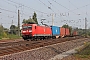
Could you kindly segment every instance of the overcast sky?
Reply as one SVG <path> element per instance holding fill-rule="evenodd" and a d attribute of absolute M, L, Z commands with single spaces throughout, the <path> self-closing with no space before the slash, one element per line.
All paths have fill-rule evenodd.
<path fill-rule="evenodd" d="M 4 27 L 9 28 L 12 23 L 12 19 L 13 20 L 13 24 L 17 26 L 18 18 L 17 19 L 18 14 L 17 13 L 19 8 L 20 12 L 20 25 L 22 25 L 22 23 L 23 19 L 27 19 L 31 17 L 32 17 L 32 16 L 35 11 L 37 13 L 37 17 L 40 25 L 41 23 L 40 24 L 42 18 L 43 19 L 47 19 L 44 22 L 45 24 L 52 25 L 52 15 L 53 13 L 54 25 L 62 27 L 61 26 L 67 23 L 69 25 L 73 27 L 84 28 L 85 24 L 85 17 L 86 17 L 88 21 L 87 22 L 87 27 L 90 28 L 90 0 L 0 0 L 0 24 L 2 24 Z"/>

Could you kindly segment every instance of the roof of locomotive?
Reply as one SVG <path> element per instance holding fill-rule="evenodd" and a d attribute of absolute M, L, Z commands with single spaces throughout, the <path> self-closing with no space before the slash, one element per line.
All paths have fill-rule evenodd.
<path fill-rule="evenodd" d="M 33 24 L 35 23 L 31 24 L 24 24 L 21 26 L 27 26 L 31 25 L 36 26 L 44 26 L 51 27 L 46 24 L 41 25 L 37 24 Z"/>
<path fill-rule="evenodd" d="M 38 26 L 36 25 L 38 24 L 23 24 L 22 26 L 34 25 Z"/>

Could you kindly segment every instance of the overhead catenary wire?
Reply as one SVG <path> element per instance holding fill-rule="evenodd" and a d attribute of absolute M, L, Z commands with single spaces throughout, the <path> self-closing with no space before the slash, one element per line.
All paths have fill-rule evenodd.
<path fill-rule="evenodd" d="M 72 11 L 77 10 L 81 8 L 86 7 L 89 5 L 90 5 L 90 4 L 85 5 L 81 7 L 78 7 L 76 6 L 69 0 L 69 3 L 73 5 L 76 9 L 72 10 L 71 11 Z M 83 13 L 84 13 L 82 10 L 80 11 Z M 70 12 L 70 11 L 69 11 L 69 12 Z"/>
<path fill-rule="evenodd" d="M 39 1 L 49 9 L 54 13 L 56 12 L 49 6 L 48 6 L 40 0 Z"/>
<path fill-rule="evenodd" d="M 40 0 L 39 0 L 40 2 L 53 12 L 53 14 L 57 14 L 56 13 L 51 7 L 46 5 L 45 3 Z M 50 1 L 48 1 L 50 5 L 51 4 L 53 6 L 51 2 L 50 4 Z M 58 16 L 60 17 L 59 14 Z M 51 14 L 51 13 L 50 12 L 50 14 Z"/>
<path fill-rule="evenodd" d="M 7 1 L 9 1 L 16 4 L 21 5 L 28 8 L 36 11 L 40 13 L 47 14 L 47 13 L 40 11 L 30 7 L 23 4 L 19 3 L 9 0 Z"/>
<path fill-rule="evenodd" d="M 75 9 L 68 11 L 70 12 L 83 8 L 90 5 L 90 4 L 86 4 L 88 5 L 85 5 Z"/>
<path fill-rule="evenodd" d="M 65 19 L 61 16 L 65 16 L 64 15 L 60 13 L 54 13 L 55 14 L 55 18 L 57 14 L 59 18 L 62 17 L 60 18 Z M 51 6 L 55 8 L 60 12 L 60 10 L 55 7 L 50 1 L 48 1 L 50 5 L 53 5 Z M 66 18 L 67 16 L 65 14 Z M 60 15 L 59 16 L 59 14 L 60 14 Z"/>
<path fill-rule="evenodd" d="M 4 0 L 1 0 L 9 4 L 10 5 L 15 6 L 17 9 L 17 5 L 10 3 Z"/>
<path fill-rule="evenodd" d="M 70 9 L 64 6 L 58 2 L 54 0 L 53 0 L 54 2 L 61 6 L 69 11 L 70 11 Z M 72 13 L 73 13 L 77 15 L 78 14 L 72 11 Z M 68 13 L 69 15 L 69 12 L 65 12 Z M 81 17 L 81 16 L 80 15 L 80 17 Z"/>
<path fill-rule="evenodd" d="M 1 10 L 13 13 L 17 14 L 17 12 L 5 9 L 1 8 L 0 9 Z M 23 14 L 27 16 L 29 16 L 23 13 L 21 13 L 19 14 Z M 5 13 L 5 15 L 6 15 L 6 14 Z M 8 15 L 9 17 L 9 14 Z"/>
<path fill-rule="evenodd" d="M 23 7 L 22 9 L 23 6 L 23 5 L 20 6 L 18 7 L 16 4 L 13 4 L 4 0 L 3 1 L 11 5 L 16 7 L 16 9 L 17 11 L 19 7 L 22 7 L 21 8 L 22 10 L 21 10 L 20 14 L 23 14 L 23 15 L 28 16 L 25 11 L 25 14 L 23 11 Z M 23 13 L 21 13 L 21 12 L 22 12 Z"/>
<path fill-rule="evenodd" d="M 60 14 L 60 16 L 64 16 L 67 17 L 68 16 L 70 18 L 68 14 L 66 16 L 66 12 L 65 15 L 62 13 L 58 13 L 57 13 L 59 17 L 59 15 Z M 50 1 L 48 1 L 50 4 L 51 5 L 55 8 L 60 12 L 60 10 L 55 7 L 54 6 Z M 64 17 L 62 17 L 62 18 L 63 18 Z"/>
<path fill-rule="evenodd" d="M 13 13 L 17 14 L 17 12 L 9 10 L 2 8 L 0 8 L 0 10 L 1 10 Z M 29 16 L 27 14 L 19 12 L 21 13 L 19 14 L 22 14 L 26 16 Z M 6 15 L 6 14 L 5 13 L 5 15 Z M 9 15 L 9 14 L 8 13 L 8 15 Z"/>
<path fill-rule="evenodd" d="M 66 7 L 54 0 L 51 1 L 54 1 L 56 3 L 69 11 L 70 11 L 70 9 Z M 64 12 L 67 13 L 68 13 L 68 18 L 69 16 L 69 12 Z M 77 14 L 75 12 L 72 13 Z M 61 14 L 60 13 L 60 15 L 61 15 Z"/>
<path fill-rule="evenodd" d="M 52 18 L 52 22 L 55 22 L 53 20 L 54 15 L 56 18 L 56 12 L 50 7 L 50 10 L 54 13 L 50 13 L 50 16 L 53 16 Z M 39 0 L 44 6 L 49 7 L 49 6 L 48 6 L 43 2 L 40 0 Z M 64 19 L 62 16 L 58 15 L 58 12 L 57 14 L 58 17 L 61 21 L 61 18 Z M 50 4 L 50 1 L 48 1 L 50 5 L 51 4 L 53 6 L 51 2 Z M 52 24 L 53 24 L 54 23 L 52 23 Z"/>
<path fill-rule="evenodd" d="M 8 11 L 9 12 L 18 14 L 16 13 L 18 12 L 11 11 L 6 9 L 0 8 L 0 10 Z"/>
<path fill-rule="evenodd" d="M 76 10 L 87 6 L 90 5 L 90 4 L 85 5 L 81 7 L 71 10 L 70 9 L 66 7 L 54 0 L 51 1 L 53 1 L 61 6 L 66 9 L 70 11 L 67 12 L 72 12 L 76 14 L 76 13 L 72 11 L 75 11 Z"/>
<path fill-rule="evenodd" d="M 56 14 L 54 10 L 49 6 L 48 6 L 43 2 L 40 0 L 39 0 L 42 4 L 52 11 L 54 15 L 55 14 Z M 49 0 L 48 2 L 51 4 Z M 51 14 L 52 16 L 52 13 L 50 13 Z"/>
<path fill-rule="evenodd" d="M 76 8 L 78 7 L 76 6 L 69 0 L 70 5 L 71 4 Z"/>
<path fill-rule="evenodd" d="M 46 4 L 39 0 L 39 1 L 45 5 L 47 8 L 48 6 Z M 49 0 L 48 2 L 51 4 L 52 4 Z M 59 15 L 58 14 L 58 16 L 59 16 Z"/>
<path fill-rule="evenodd" d="M 70 9 L 66 7 L 54 0 L 51 1 L 54 1 L 56 3 L 69 11 L 70 11 Z M 77 14 L 75 12 L 72 13 Z M 68 11 L 67 13 L 69 13 Z"/>
<path fill-rule="evenodd" d="M 68 10 L 69 11 L 65 13 L 67 13 L 71 12 L 77 15 L 78 14 L 74 12 L 68 8 L 64 6 L 58 2 L 54 0 L 51 1 L 53 1 L 64 8 Z M 80 17 L 82 18 L 81 15 Z"/>
<path fill-rule="evenodd" d="M 15 13 L 14 12 L 9 10 L 0 8 L 0 9 L 6 11 L 11 12 Z M 8 17 L 9 17 L 9 16 L 8 15 Z"/>
<path fill-rule="evenodd" d="M 24 5 L 19 3 L 9 0 L 7 0 L 16 4 L 22 5 L 22 6 Z M 63 4 L 62 6 L 64 7 Z M 55 1 L 56 0 L 54 0 L 54 1 Z M 67 9 L 68 9 L 68 8 L 67 7 Z"/>
<path fill-rule="evenodd" d="M 63 7 L 68 10 L 71 10 L 66 7 L 57 2 L 58 1 L 52 0 L 53 1 Z"/>
<path fill-rule="evenodd" d="M 13 3 L 10 3 L 13 4 L 13 7 L 14 5 L 19 5 L 19 4 L 13 4 Z M 23 16 L 25 14 L 26 15 L 25 11 L 24 14 L 21 12 L 20 13 L 22 13 Z M 53 5 L 49 0 L 49 3 Z M 23 7 L 23 5 L 20 5 L 21 6 Z M 47 5 L 44 1 L 43 3 L 45 3 Z M 76 9 L 78 9 L 78 7 Z M 59 14 L 61 14 L 60 12 Z M 53 13 L 56 14 L 56 13 Z M 87 7 L 85 6 L 85 7 Z M 13 1 L 13 0 L 12 0 Z M 41 1 L 42 1 L 42 0 Z M 57 0 L 56 0 L 57 1 Z M 8 2 L 9 2 L 9 1 Z M 58 2 L 59 3 L 59 2 Z M 21 4 L 21 3 L 20 3 Z M 25 7 L 25 6 L 24 6 Z M 49 6 L 50 7 L 50 6 Z M 67 7 L 66 7 L 67 8 Z M 6 10 L 7 10 L 7 9 Z M 69 10 L 70 11 L 70 10 Z M 55 12 L 56 12 L 56 11 Z M 57 14 L 58 14 L 58 13 Z M 29 14 L 28 15 L 29 15 Z"/>
<path fill-rule="evenodd" d="M 90 4 L 88 4 L 81 7 L 81 8 L 86 7 L 86 9 L 85 16 L 86 14 L 85 21 L 85 29 L 86 31 L 87 23 L 87 18 L 86 18 L 88 14 L 87 13 L 87 6 L 89 6 Z M 76 7 L 76 9 L 81 9 L 79 8 L 77 8 L 75 5 L 69 1 L 69 3 L 70 3 L 75 7 Z M 85 12 L 82 12 L 82 9 L 81 12 L 83 13 Z"/>
<path fill-rule="evenodd" d="M 30 7 L 25 5 L 21 3 L 18 3 L 10 0 L 6 0 L 12 3 L 14 3 L 13 6 L 16 5 L 20 5 L 21 7 L 25 7 L 26 8 L 31 9 L 40 13 L 47 14 L 49 14 L 44 12 L 43 12 Z M 20 9 L 21 12 L 20 13 L 22 18 L 25 16 L 30 16 L 30 14 L 26 14 L 26 12 L 22 11 L 25 9 L 22 10 Z M 16 7 L 17 8 L 19 6 Z"/>

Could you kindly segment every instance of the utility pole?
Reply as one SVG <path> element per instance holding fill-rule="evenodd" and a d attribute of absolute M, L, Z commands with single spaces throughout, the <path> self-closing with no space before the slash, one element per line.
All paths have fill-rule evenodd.
<path fill-rule="evenodd" d="M 54 24 L 53 13 L 52 14 L 52 27 Z"/>
<path fill-rule="evenodd" d="M 12 21 L 12 26 L 13 24 L 13 19 Z"/>
<path fill-rule="evenodd" d="M 87 25 L 87 18 L 85 18 L 85 37 L 87 37 L 87 31 L 86 33 Z"/>
<path fill-rule="evenodd" d="M 18 36 L 20 36 L 20 11 L 18 9 Z"/>
<path fill-rule="evenodd" d="M 65 37 L 66 35 L 66 28 L 68 27 L 65 27 Z M 67 22 L 65 25 L 67 26 Z"/>
<path fill-rule="evenodd" d="M 12 30 L 11 34 L 13 34 L 14 29 L 13 26 L 12 26 Z M 12 25 L 13 25 L 13 19 L 12 21 Z"/>

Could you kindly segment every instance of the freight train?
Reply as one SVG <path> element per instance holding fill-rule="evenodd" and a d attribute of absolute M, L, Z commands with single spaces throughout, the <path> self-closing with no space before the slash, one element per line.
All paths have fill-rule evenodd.
<path fill-rule="evenodd" d="M 33 40 L 40 39 L 40 40 L 42 39 L 55 38 L 53 39 L 61 37 L 70 36 L 70 33 L 68 28 L 64 28 L 56 26 L 49 26 L 43 25 L 41 26 L 37 24 L 23 24 L 22 27 L 22 32 L 21 30 L 22 38 L 25 40 L 29 39 Z M 72 35 L 77 35 L 77 32 L 75 30 Z"/>

